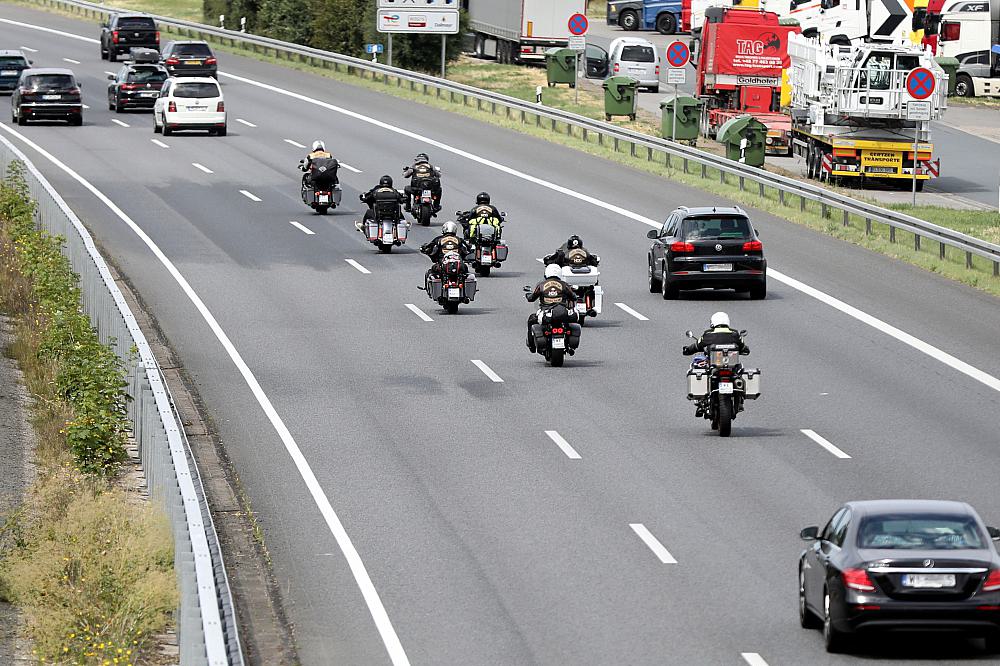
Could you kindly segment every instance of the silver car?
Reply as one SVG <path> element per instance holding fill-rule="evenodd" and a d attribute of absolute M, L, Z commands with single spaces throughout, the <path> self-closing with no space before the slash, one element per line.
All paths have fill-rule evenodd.
<path fill-rule="evenodd" d="M 646 88 L 653 92 L 659 92 L 660 76 L 660 57 L 654 45 L 644 38 L 626 37 L 616 39 L 610 44 L 609 55 L 609 75 L 624 75 L 632 77 L 640 81 L 640 87 Z"/>

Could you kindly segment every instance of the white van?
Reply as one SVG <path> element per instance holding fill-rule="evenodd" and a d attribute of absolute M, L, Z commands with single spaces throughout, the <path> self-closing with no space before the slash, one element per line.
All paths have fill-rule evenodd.
<path fill-rule="evenodd" d="M 653 92 L 658 92 L 660 83 L 660 56 L 655 46 L 646 39 L 632 37 L 616 38 L 611 42 L 609 50 L 609 66 L 608 75 L 613 76 L 617 75 L 630 76 L 638 80 L 640 87 L 648 89 Z"/>

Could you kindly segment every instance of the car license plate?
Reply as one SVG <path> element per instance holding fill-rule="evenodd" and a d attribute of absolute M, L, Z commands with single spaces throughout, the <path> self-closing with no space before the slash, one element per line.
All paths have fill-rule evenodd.
<path fill-rule="evenodd" d="M 62 97 L 59 95 L 43 95 L 42 98 L 44 100 L 58 100 Z"/>
<path fill-rule="evenodd" d="M 0 75 L 5 76 L 15 76 L 19 75 L 19 71 L 17 70 L 2 70 L 1 72 L 0 70 Z"/>
<path fill-rule="evenodd" d="M 154 98 L 159 96 L 159 92 L 157 91 L 151 91 L 149 92 L 141 92 L 140 95 L 141 97 L 150 98 Z"/>
<path fill-rule="evenodd" d="M 902 577 L 902 585 L 905 587 L 929 589 L 935 589 L 956 587 L 956 578 L 954 574 L 904 574 Z"/>
<path fill-rule="evenodd" d="M 460 288 L 455 287 L 453 288 L 448 288 L 448 298 L 460 298 Z"/>
<path fill-rule="evenodd" d="M 188 106 L 187 109 L 189 111 L 203 111 L 207 110 L 207 106 Z"/>
<path fill-rule="evenodd" d="M 733 269 L 733 264 L 728 263 L 726 264 L 703 264 L 703 272 L 731 272 Z"/>
<path fill-rule="evenodd" d="M 732 394 L 734 390 L 733 384 L 726 382 L 727 383 L 720 383 L 718 388 L 720 394 Z"/>
<path fill-rule="evenodd" d="M 197 60 L 188 60 L 184 61 L 184 64 L 189 65 L 197 65 L 201 64 L 201 61 Z"/>
<path fill-rule="evenodd" d="M 565 338 L 561 337 L 553 337 L 551 343 L 552 341 L 552 349 L 565 349 Z"/>

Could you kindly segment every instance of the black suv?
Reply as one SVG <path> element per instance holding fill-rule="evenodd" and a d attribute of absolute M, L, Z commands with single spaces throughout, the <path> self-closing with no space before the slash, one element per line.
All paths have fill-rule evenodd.
<path fill-rule="evenodd" d="M 107 59 L 113 62 L 117 61 L 118 56 L 123 54 L 127 55 L 132 48 L 140 48 L 159 49 L 159 33 L 155 21 L 149 16 L 130 14 L 113 14 L 107 23 L 102 24 L 102 30 L 100 40 L 100 54 L 102 59 Z"/>
<path fill-rule="evenodd" d="M 646 236 L 654 241 L 648 253 L 648 280 L 651 293 L 660 293 L 664 299 L 677 298 L 679 290 L 705 288 L 730 289 L 749 294 L 752 299 L 766 298 L 766 263 L 761 242 L 745 211 L 738 207 L 710 207 L 690 208 L 681 206 L 670 214 L 660 230 L 650 230 Z"/>
<path fill-rule="evenodd" d="M 24 126 L 29 120 L 65 119 L 72 125 L 83 125 L 81 91 L 72 70 L 60 68 L 30 68 L 23 70 L 12 96 L 12 121 Z"/>
<path fill-rule="evenodd" d="M 118 112 L 129 109 L 152 109 L 168 76 L 167 70 L 155 61 L 151 63 L 143 62 L 142 58 L 137 57 L 135 62 L 127 64 L 120 69 L 117 74 L 109 75 L 108 94 L 108 109 Z"/>
<path fill-rule="evenodd" d="M 209 76 L 217 79 L 217 61 L 207 43 L 203 41 L 171 41 L 166 44 L 161 53 L 162 62 L 168 71 L 171 77 L 182 76 Z"/>
<path fill-rule="evenodd" d="M 17 86 L 18 80 L 22 71 L 29 68 L 32 62 L 19 50 L 0 50 L 0 91 L 5 92 L 12 92 Z"/>

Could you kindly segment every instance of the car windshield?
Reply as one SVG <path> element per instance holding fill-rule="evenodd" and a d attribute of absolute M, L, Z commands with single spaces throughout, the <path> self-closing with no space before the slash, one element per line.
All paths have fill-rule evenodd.
<path fill-rule="evenodd" d="M 175 46 L 172 52 L 174 56 L 185 57 L 210 57 L 212 54 L 210 48 L 205 44 L 180 44 Z"/>
<path fill-rule="evenodd" d="M 655 62 L 655 51 L 650 46 L 631 45 L 633 46 L 624 46 L 622 50 L 621 60 L 630 62 L 651 63 Z"/>
<path fill-rule="evenodd" d="M 128 79 L 128 83 L 153 83 L 165 81 L 168 77 L 168 73 L 157 68 L 148 67 L 150 68 L 136 68 L 129 72 Z"/>
<path fill-rule="evenodd" d="M 185 83 L 179 83 L 175 86 L 173 96 L 180 98 L 213 98 L 221 96 L 218 85 L 214 83 L 204 82 L 189 82 Z"/>
<path fill-rule="evenodd" d="M 27 68 L 28 64 L 24 58 L 19 56 L 0 56 L 0 69 L 8 69 L 17 68 L 22 69 Z"/>
<path fill-rule="evenodd" d="M 75 87 L 74 79 L 71 75 L 57 74 L 48 74 L 44 75 L 35 75 L 27 77 L 24 88 L 25 87 L 33 91 L 49 91 L 62 90 Z"/>
<path fill-rule="evenodd" d="M 117 27 L 121 30 L 155 30 L 156 28 L 154 21 L 150 18 L 142 17 L 123 17 L 118 20 Z"/>
<path fill-rule="evenodd" d="M 883 549 L 926 550 L 982 549 L 985 542 L 974 519 L 968 516 L 905 514 L 890 514 L 863 518 L 858 533 L 858 544 L 859 548 Z"/>
<path fill-rule="evenodd" d="M 714 240 L 737 239 L 745 240 L 751 238 L 751 227 L 748 219 L 744 217 L 724 216 L 710 216 L 706 217 L 698 217 L 686 218 L 683 223 L 683 236 L 685 240 Z"/>

